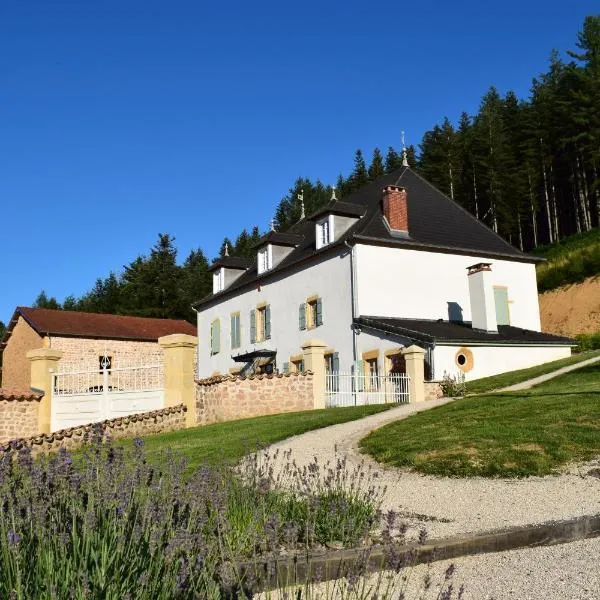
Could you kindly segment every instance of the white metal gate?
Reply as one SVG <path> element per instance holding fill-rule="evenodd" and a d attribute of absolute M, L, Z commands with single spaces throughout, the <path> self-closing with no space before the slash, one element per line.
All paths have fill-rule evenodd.
<path fill-rule="evenodd" d="M 368 374 L 357 372 L 353 373 L 335 372 L 327 372 L 326 377 L 325 403 L 326 407 L 338 407 L 373 404 L 398 403 L 409 403 L 410 399 L 409 386 L 410 377 L 406 374 L 398 373 L 384 375 Z"/>
<path fill-rule="evenodd" d="M 105 364 L 103 369 L 74 365 L 61 365 L 60 370 L 52 375 L 51 432 L 66 428 L 163 408 L 164 402 L 164 377 L 162 364 L 115 366 Z"/>

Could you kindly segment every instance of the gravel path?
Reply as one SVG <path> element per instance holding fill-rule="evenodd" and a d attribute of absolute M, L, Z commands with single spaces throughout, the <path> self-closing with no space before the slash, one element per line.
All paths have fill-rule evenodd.
<path fill-rule="evenodd" d="M 320 465 L 332 458 L 336 452 L 346 456 L 350 467 L 363 462 L 377 473 L 379 483 L 387 488 L 383 501 L 383 510 L 395 509 L 409 525 L 409 538 L 414 538 L 422 527 L 426 528 L 430 538 L 444 537 L 455 534 L 474 532 L 600 513 L 600 478 L 590 473 L 600 467 L 600 460 L 570 468 L 560 475 L 547 477 L 531 477 L 526 479 L 448 478 L 422 475 L 379 465 L 366 456 L 360 455 L 356 446 L 359 439 L 388 422 L 398 420 L 417 412 L 450 402 L 447 398 L 420 404 L 408 404 L 359 420 L 306 433 L 284 441 L 271 448 L 291 451 L 293 459 L 300 465 L 307 465 L 317 456 Z M 279 461 L 285 460 L 281 453 Z"/>
<path fill-rule="evenodd" d="M 557 370 L 520 383 L 497 390 L 493 390 L 498 392 L 509 391 L 518 391 L 528 389 L 540 383 L 542 383 L 560 375 L 570 372 L 600 361 L 600 355 L 562 368 Z"/>
<path fill-rule="evenodd" d="M 456 591 L 462 583 L 465 587 L 463 600 L 482 600 L 487 599 L 504 600 L 597 600 L 600 596 L 600 537 L 566 544 L 508 551 L 460 558 L 452 561 L 456 569 L 451 581 Z M 442 561 L 431 565 L 429 571 L 433 585 L 426 598 L 436 599 L 450 561 Z M 428 568 L 424 565 L 420 565 L 412 570 L 406 592 L 406 600 L 419 598 L 418 592 Z"/>

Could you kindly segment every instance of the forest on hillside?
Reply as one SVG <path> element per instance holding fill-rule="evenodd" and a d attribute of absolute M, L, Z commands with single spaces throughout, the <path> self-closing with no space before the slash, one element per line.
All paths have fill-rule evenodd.
<path fill-rule="evenodd" d="M 538 246 L 556 242 L 571 234 L 588 231 L 600 224 L 600 15 L 586 17 L 575 43 L 575 50 L 567 52 L 564 60 L 556 50 L 552 52 L 547 71 L 534 77 L 529 98 L 520 99 L 511 90 L 503 95 L 492 86 L 482 98 L 477 114 L 462 113 L 455 124 L 447 117 L 424 134 L 418 153 L 414 147 L 407 148 L 409 165 L 488 226 L 520 249 L 531 252 Z M 174 237 L 162 232 L 148 255 L 141 255 L 119 273 L 98 279 L 92 289 L 80 298 L 68 297 L 62 304 L 42 291 L 35 301 L 35 306 L 110 313 L 194 320 L 191 303 L 210 293 L 212 288 L 208 259 L 201 248 L 194 249 L 180 264 Z M 297 179 L 275 208 L 274 229 L 285 231 L 301 218 L 301 197 L 308 215 L 331 199 L 332 185 L 302 177 Z M 360 149 L 356 151 L 352 172 L 346 177 L 340 175 L 335 185 L 337 198 L 343 198 L 366 183 L 398 167 L 402 161 L 402 150 L 389 147 L 385 153 L 376 147 L 368 162 Z M 252 256 L 253 246 L 262 234 L 258 226 L 241 232 L 234 240 L 224 238 L 220 251 L 222 256 L 227 246 L 230 255 Z"/>

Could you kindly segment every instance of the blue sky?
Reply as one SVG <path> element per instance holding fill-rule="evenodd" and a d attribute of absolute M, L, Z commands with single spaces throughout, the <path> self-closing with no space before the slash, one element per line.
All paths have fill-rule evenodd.
<path fill-rule="evenodd" d="M 354 150 L 360 146 L 368 157 L 375 146 L 400 145 L 400 131 L 405 129 L 408 143 L 418 144 L 423 133 L 446 115 L 455 121 L 463 109 L 473 113 L 490 84 L 526 97 L 533 76 L 545 70 L 551 49 L 572 49 L 585 14 L 597 13 L 597 2 L 511 1 L 489 5 L 480 1 L 403 3 L 391 2 L 220 2 L 132 0 L 25 0 L 4 3 L 0 20 L 0 215 L 4 250 L 0 264 L 0 320 L 7 322 L 16 305 L 30 305 L 42 288 L 62 301 L 66 295 L 85 293 L 99 276 L 106 276 L 150 249 L 161 231 L 175 236 L 182 261 L 192 248 L 202 247 L 210 258 L 214 257 L 224 236 L 234 237 L 244 227 L 267 227 L 276 205 L 297 176 L 319 177 L 328 184 L 351 169 Z"/>

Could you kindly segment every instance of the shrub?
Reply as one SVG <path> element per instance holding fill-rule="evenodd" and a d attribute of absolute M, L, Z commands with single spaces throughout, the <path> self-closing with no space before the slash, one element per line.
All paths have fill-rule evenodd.
<path fill-rule="evenodd" d="M 465 380 L 465 376 L 462 372 L 455 375 L 451 375 L 445 371 L 440 385 L 444 396 L 449 397 L 459 397 L 465 395 L 467 388 Z"/>
<path fill-rule="evenodd" d="M 287 455 L 285 468 L 277 472 L 272 465 L 280 458 L 259 454 L 244 463 L 243 469 L 201 468 L 185 479 L 186 464 L 171 454 L 158 468 L 147 462 L 140 440 L 131 451 L 96 442 L 74 458 L 65 451 L 34 461 L 28 449 L 0 454 L 0 597 L 19 599 L 93 598 L 102 600 L 221 598 L 225 592 L 246 597 L 234 565 L 244 560 L 335 543 L 345 546 L 360 543 L 377 521 L 380 492 L 362 469 L 347 470 L 344 460 L 334 459 L 331 464 L 320 466 L 317 461 L 301 470 Z"/>
<path fill-rule="evenodd" d="M 587 334 L 579 334 L 575 336 L 578 342 L 577 351 L 582 352 L 592 350 L 600 349 L 600 331 L 595 333 Z"/>

